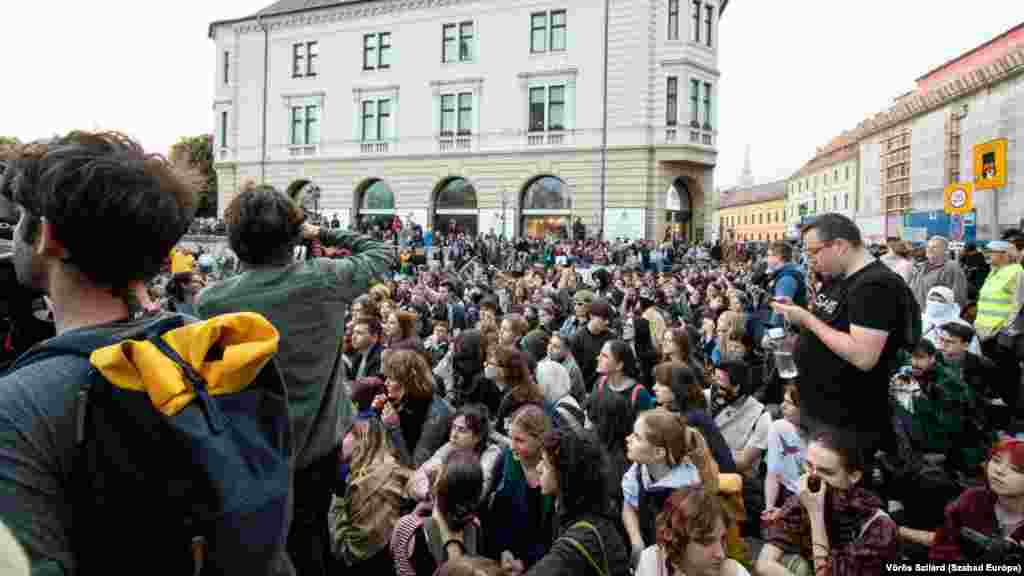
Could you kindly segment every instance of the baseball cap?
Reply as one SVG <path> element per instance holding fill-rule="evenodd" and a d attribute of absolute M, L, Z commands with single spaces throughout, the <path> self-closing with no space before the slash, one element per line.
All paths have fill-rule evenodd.
<path fill-rule="evenodd" d="M 595 297 L 592 291 L 588 290 L 580 290 L 575 293 L 574 298 L 574 302 L 579 303 L 590 304 L 594 304 Z"/>

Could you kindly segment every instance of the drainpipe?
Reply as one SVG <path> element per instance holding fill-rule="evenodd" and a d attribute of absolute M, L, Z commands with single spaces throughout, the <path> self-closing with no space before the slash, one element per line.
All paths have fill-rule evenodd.
<path fill-rule="evenodd" d="M 604 24 L 603 79 L 602 112 L 603 110 L 602 127 L 601 164 L 601 180 L 600 189 L 601 203 L 599 211 L 599 230 L 603 237 L 605 226 L 607 171 L 608 123 L 608 98 L 609 44 L 610 0 L 604 0 Z"/>
<path fill-rule="evenodd" d="M 263 15 L 257 16 L 257 23 L 264 33 L 264 76 L 262 104 L 261 154 L 260 155 L 260 183 L 265 185 L 265 169 L 267 137 L 267 118 L 268 112 L 267 108 L 268 96 L 269 64 L 269 30 L 267 26 L 263 21 Z"/>

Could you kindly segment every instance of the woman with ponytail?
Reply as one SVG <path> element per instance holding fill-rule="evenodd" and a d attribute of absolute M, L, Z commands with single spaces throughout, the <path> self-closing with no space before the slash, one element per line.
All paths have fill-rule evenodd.
<path fill-rule="evenodd" d="M 632 433 L 627 440 L 627 458 L 633 463 L 622 478 L 623 502 L 622 520 L 630 542 L 634 563 L 645 547 L 655 541 L 655 519 L 673 490 L 687 486 L 700 485 L 711 494 L 717 493 L 719 470 L 703 436 L 695 429 L 689 426 L 685 416 L 661 408 L 641 413 L 634 424 Z"/>

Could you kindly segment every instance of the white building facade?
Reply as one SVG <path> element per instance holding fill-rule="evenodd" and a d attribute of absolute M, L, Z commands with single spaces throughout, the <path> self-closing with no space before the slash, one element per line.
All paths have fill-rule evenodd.
<path fill-rule="evenodd" d="M 216 48 L 215 153 L 221 214 L 242 183 L 250 179 L 287 190 L 314 185 L 321 191 L 315 209 L 348 225 L 388 222 L 394 217 L 443 230 L 537 236 L 566 230 L 579 217 L 593 236 L 661 239 L 670 228 L 694 241 L 705 238 L 705 192 L 713 189 L 718 110 L 717 25 L 725 0 L 566 0 L 282 0 L 251 17 L 212 23 L 209 31 Z"/>

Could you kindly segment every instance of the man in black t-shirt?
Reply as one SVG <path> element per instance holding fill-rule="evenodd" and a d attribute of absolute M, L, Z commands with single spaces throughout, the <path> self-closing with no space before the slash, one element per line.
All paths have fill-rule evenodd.
<path fill-rule="evenodd" d="M 817 295 L 812 312 L 786 301 L 773 303 L 772 307 L 801 330 L 795 358 L 799 371 L 799 388 L 801 399 L 801 422 L 811 429 L 825 427 L 854 434 L 868 455 L 881 448 L 891 428 L 888 412 L 888 380 L 897 366 L 897 352 L 906 345 L 908 292 L 902 278 L 871 256 L 863 244 L 859 230 L 848 217 L 828 212 L 803 228 L 805 250 L 815 269 L 833 279 L 828 288 Z"/>

